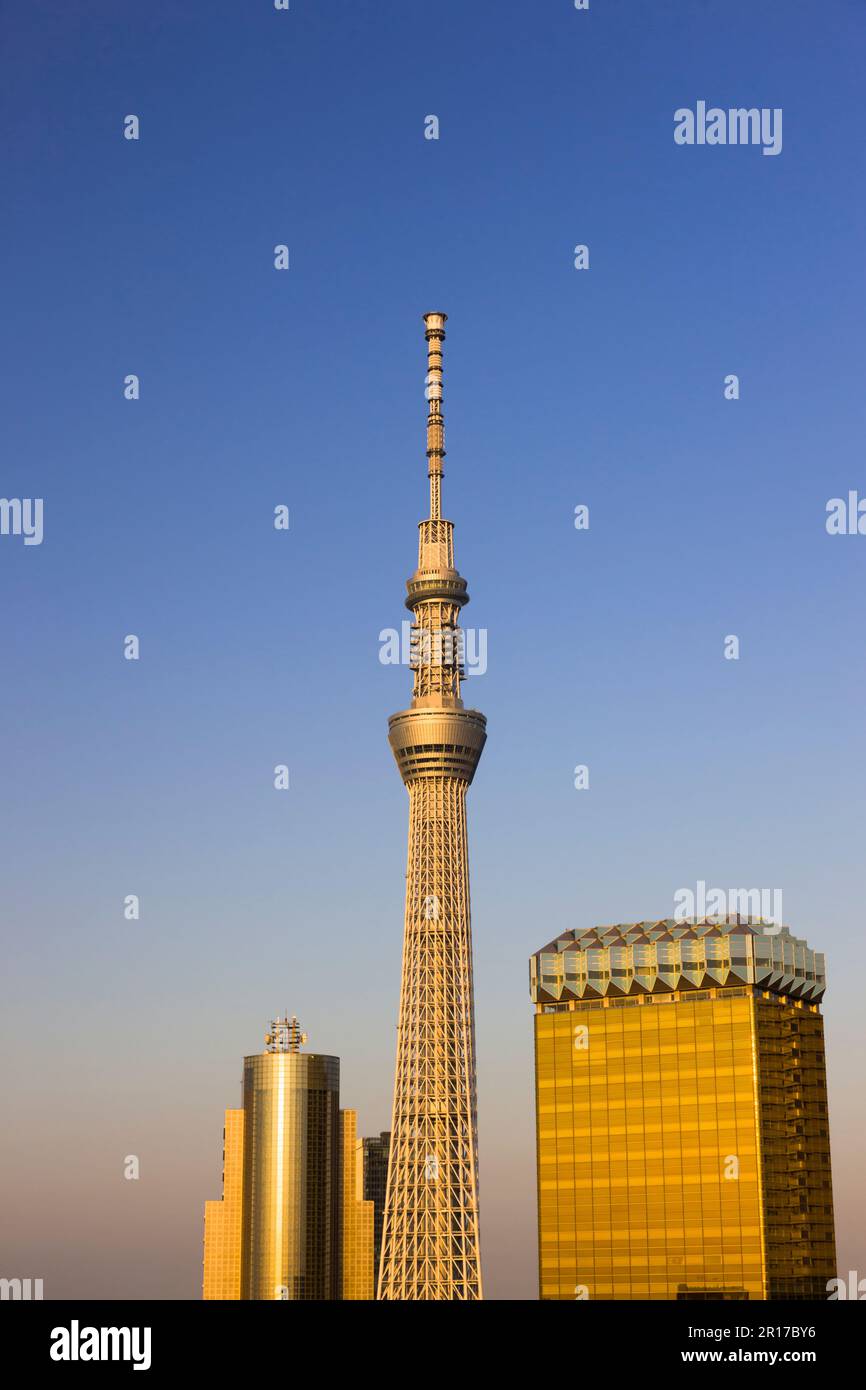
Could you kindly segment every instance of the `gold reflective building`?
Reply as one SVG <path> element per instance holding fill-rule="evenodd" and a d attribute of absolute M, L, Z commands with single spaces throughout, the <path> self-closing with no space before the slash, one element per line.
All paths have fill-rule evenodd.
<path fill-rule="evenodd" d="M 314 1300 L 372 1300 L 375 1296 L 375 1223 L 384 1203 L 384 1179 L 377 1181 L 387 1160 L 387 1134 L 371 1141 L 357 1137 L 357 1112 L 339 1109 L 339 1058 L 300 1052 L 305 1039 L 295 1018 L 272 1022 L 264 1053 L 244 1058 L 243 1109 L 225 1111 L 222 1200 L 205 1202 L 203 1298 L 207 1300 L 307 1301 Z"/>
<path fill-rule="evenodd" d="M 340 1298 L 340 1167 L 339 1058 L 300 1052 L 304 1037 L 295 1018 L 276 1019 L 266 1039 L 266 1052 L 244 1058 L 243 1110 L 225 1112 L 223 1200 L 205 1203 L 203 1298 L 279 1301 L 327 1300 Z"/>
<path fill-rule="evenodd" d="M 372 1300 L 375 1295 L 374 1266 L 374 1202 L 364 1199 L 364 1141 L 357 1136 L 357 1111 L 344 1109 L 340 1114 L 341 1136 L 340 1164 L 341 1168 L 340 1193 L 342 1238 L 341 1243 L 342 1265 L 341 1281 L 342 1299 L 346 1301 Z"/>
<path fill-rule="evenodd" d="M 410 708 L 390 717 L 388 738 L 409 796 L 409 833 L 403 953 L 391 1148 L 384 1218 L 378 1298 L 389 1300 L 477 1300 L 482 1296 L 479 1244 L 475 1057 L 466 806 L 466 795 L 487 737 L 485 716 L 464 706 L 460 691 L 464 673 L 460 610 L 468 600 L 467 584 L 454 566 L 453 525 L 441 515 L 441 484 L 445 451 L 442 409 L 442 346 L 446 314 L 425 314 L 427 362 L 429 515 L 419 526 L 418 567 L 407 583 L 406 605 L 413 613 L 412 637 L 413 693 Z"/>
<path fill-rule="evenodd" d="M 301 1052 L 302 1037 L 296 1020 L 277 1020 L 267 1038 L 267 1051 L 244 1058 L 243 1092 L 245 1117 L 241 1281 L 242 1300 L 326 1301 L 340 1297 L 339 1260 L 339 1058 Z"/>
<path fill-rule="evenodd" d="M 694 922 L 668 920 L 566 932 L 531 958 L 531 994 L 536 1007 L 535 1029 L 540 1298 L 545 1299 L 823 1299 L 836 1272 L 823 1025 L 819 1006 L 825 989 L 824 958 L 784 929 L 734 919 Z"/>
<path fill-rule="evenodd" d="M 205 1203 L 204 1264 L 203 1295 L 204 1300 L 239 1300 L 241 1283 L 240 1257 L 243 1190 L 243 1145 L 244 1111 L 240 1109 L 226 1110 L 223 1137 L 223 1194 L 221 1200 L 210 1200 Z"/>

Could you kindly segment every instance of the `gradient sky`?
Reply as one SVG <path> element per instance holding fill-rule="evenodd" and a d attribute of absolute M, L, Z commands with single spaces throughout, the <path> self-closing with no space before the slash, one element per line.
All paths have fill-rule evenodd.
<path fill-rule="evenodd" d="M 387 716 L 408 703 L 409 672 L 379 663 L 379 631 L 398 624 L 426 500 L 423 311 L 446 310 L 444 507 L 473 599 L 463 621 L 488 630 L 488 669 L 463 691 L 489 718 L 489 740 L 469 802 L 476 971 L 483 1257 L 488 1297 L 536 1296 L 530 953 L 565 928 L 672 915 L 676 890 L 695 885 L 782 888 L 786 922 L 828 956 L 826 1012 L 840 1270 L 866 1271 L 863 1083 L 864 537 L 826 534 L 826 500 L 865 486 L 862 77 L 866 16 L 861 0 L 675 3 L 455 0 L 296 0 L 281 14 L 267 1 L 7 0 L 2 21 L 5 313 L 3 496 L 45 498 L 44 544 L 0 536 L 3 761 L 2 1275 L 44 1277 L 46 1297 L 199 1297 L 203 1200 L 220 1195 L 222 1109 L 238 1102 L 241 1065 L 279 1009 L 297 1013 L 314 1049 L 342 1057 L 343 1103 L 357 1107 L 365 1134 L 389 1127 L 399 980 L 408 802 L 386 742 Z M 783 151 L 675 146 L 673 111 L 696 103 L 783 108 Z M 273 790 L 274 764 L 290 765 L 291 791 Z M 291 270 L 273 270 L 274 244 L 289 244 Z M 141 400 L 123 400 L 125 374 L 140 374 Z M 141 661 L 123 660 L 125 634 L 141 637 Z M 141 1180 L 123 1180 L 124 1155 L 140 1156 Z M 123 920 L 128 893 L 141 895 L 141 921 Z M 272 528 L 277 503 L 291 507 L 289 533 Z M 573 269 L 575 244 L 590 245 L 590 271 Z M 122 138 L 127 113 L 141 117 L 140 141 Z M 590 766 L 590 790 L 573 789 L 575 764 Z M 740 637 L 741 660 L 723 660 L 723 639 Z M 739 401 L 722 396 L 727 373 L 741 377 Z M 590 505 L 590 531 L 574 531 L 578 503 Z M 426 115 L 440 117 L 440 140 L 424 140 Z"/>

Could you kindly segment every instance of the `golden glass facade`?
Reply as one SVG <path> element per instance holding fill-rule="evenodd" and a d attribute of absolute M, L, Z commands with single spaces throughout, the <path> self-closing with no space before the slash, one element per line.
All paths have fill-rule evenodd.
<path fill-rule="evenodd" d="M 223 1194 L 221 1199 L 205 1202 L 203 1300 L 240 1300 L 240 1269 L 243 1180 L 243 1143 L 244 1113 L 242 1109 L 226 1110 L 223 1138 Z"/>
<path fill-rule="evenodd" d="M 540 1295 L 542 1299 L 824 1298 L 835 1264 L 823 1025 L 815 995 L 823 993 L 823 958 L 800 957 L 801 974 L 779 975 L 777 956 L 802 945 L 791 938 L 771 946 L 769 964 L 762 960 L 767 938 L 738 922 L 682 932 L 683 924 L 645 924 L 564 936 L 533 958 L 535 1021 Z M 772 989 L 741 981 L 757 963 Z M 724 983 L 706 974 L 707 957 L 718 963 Z"/>
<path fill-rule="evenodd" d="M 376 1219 L 382 1220 L 389 1134 L 368 1141 L 357 1136 L 357 1111 L 339 1109 L 339 1058 L 300 1053 L 306 1039 L 295 1018 L 275 1019 L 265 1039 L 267 1051 L 244 1059 L 243 1109 L 225 1111 L 222 1200 L 205 1202 L 203 1298 L 210 1300 L 373 1300 L 377 1270 Z"/>
<path fill-rule="evenodd" d="M 340 1297 L 339 1254 L 339 1058 L 291 1051 L 274 1051 L 245 1057 L 243 1086 L 245 1119 L 241 1286 L 242 1300 L 332 1300 Z"/>
<path fill-rule="evenodd" d="M 761 1134 L 767 1280 L 771 1298 L 827 1298 L 827 1281 L 836 1276 L 830 1150 L 823 1021 L 817 1005 L 807 1006 L 766 993 L 754 998 Z"/>
<path fill-rule="evenodd" d="M 340 1114 L 341 1140 L 340 1169 L 341 1239 L 341 1295 L 343 1300 L 352 1301 L 372 1300 L 375 1294 L 374 1279 L 374 1204 L 363 1197 L 363 1141 L 357 1138 L 357 1111 L 344 1109 Z"/>

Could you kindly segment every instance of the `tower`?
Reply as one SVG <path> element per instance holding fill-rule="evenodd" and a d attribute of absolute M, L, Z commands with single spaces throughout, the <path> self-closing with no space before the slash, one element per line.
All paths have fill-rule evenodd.
<path fill-rule="evenodd" d="M 290 1301 L 332 1300 L 340 1297 L 339 1163 L 340 1153 L 339 1091 L 339 1058 L 300 1051 L 305 1039 L 295 1018 L 277 1018 L 266 1038 L 266 1052 L 245 1057 L 243 1078 L 244 1120 L 243 1193 L 240 1272 L 241 1300 Z"/>
<path fill-rule="evenodd" d="M 374 1299 L 377 1267 L 374 1257 L 376 1219 L 384 1204 L 384 1185 L 375 1179 L 387 1159 L 387 1133 L 375 1141 L 357 1138 L 357 1111 L 339 1109 L 340 1058 L 300 1052 L 306 1041 L 296 1018 L 281 1017 L 271 1023 L 264 1052 L 244 1058 L 242 1109 L 225 1111 L 222 1199 L 205 1202 L 203 1293 L 204 1300 L 308 1301 Z M 372 1176 L 367 1172 L 366 1149 L 370 1145 L 375 1157 Z"/>
<path fill-rule="evenodd" d="M 446 314 L 425 314 L 427 352 L 429 517 L 419 523 L 418 567 L 407 583 L 406 605 L 413 614 L 411 654 L 413 693 L 410 707 L 389 719 L 389 741 L 410 799 L 404 937 L 391 1146 L 383 1232 L 378 1298 L 386 1300 L 472 1300 L 482 1298 L 479 1240 L 475 1054 L 466 813 L 466 796 L 486 739 L 486 717 L 464 707 L 460 693 L 463 647 L 457 619 L 468 597 L 466 582 L 454 567 L 453 524 L 441 517 L 441 483 L 445 451 L 442 409 L 442 346 Z"/>
<path fill-rule="evenodd" d="M 531 992 L 535 1005 L 540 1295 L 543 1300 L 824 1300 L 836 1271 L 823 1021 L 819 1007 L 825 990 L 825 958 L 783 927 L 731 917 L 699 921 L 665 920 L 564 932 L 531 958 Z"/>

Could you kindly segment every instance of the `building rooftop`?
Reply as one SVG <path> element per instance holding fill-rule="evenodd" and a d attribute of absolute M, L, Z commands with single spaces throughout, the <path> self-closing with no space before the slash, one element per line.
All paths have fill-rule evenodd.
<path fill-rule="evenodd" d="M 530 994 L 536 1004 L 552 1004 L 597 998 L 748 985 L 814 1003 L 821 1001 L 826 985 L 824 954 L 812 951 L 804 940 L 793 936 L 787 926 L 739 917 L 695 919 L 668 919 L 567 930 L 530 957 Z"/>

